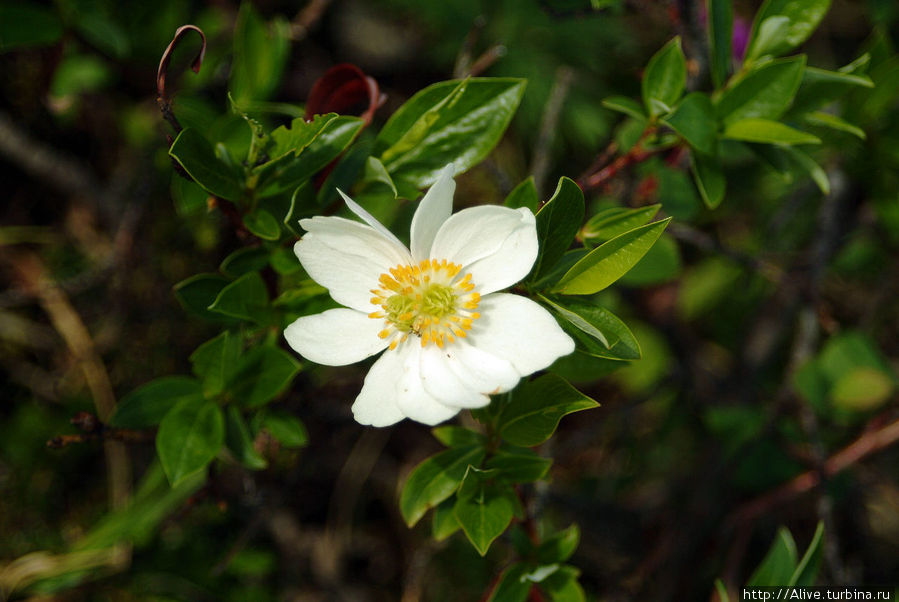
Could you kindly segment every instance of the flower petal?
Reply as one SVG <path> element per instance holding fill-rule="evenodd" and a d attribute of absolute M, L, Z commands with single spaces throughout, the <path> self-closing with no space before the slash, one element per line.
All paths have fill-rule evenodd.
<path fill-rule="evenodd" d="M 451 215 L 455 183 L 453 179 L 454 165 L 451 163 L 442 170 L 437 180 L 428 191 L 420 202 L 411 222 L 411 242 L 410 247 L 413 258 L 416 262 L 430 258 L 430 251 L 437 233 L 441 226 Z"/>
<path fill-rule="evenodd" d="M 404 359 L 399 377 L 396 384 L 397 391 L 396 404 L 401 412 L 410 419 L 430 425 L 435 425 L 448 419 L 458 413 L 459 409 L 447 406 L 441 403 L 425 390 L 421 375 L 420 363 L 421 347 L 416 341 L 407 342 L 399 351 L 403 354 Z"/>
<path fill-rule="evenodd" d="M 569 354 L 574 350 L 574 342 L 561 328 L 549 312 L 535 302 L 520 296 L 503 293 L 495 293 L 482 298 L 478 309 L 482 317 L 475 321 L 468 338 L 469 343 L 481 350 L 509 361 L 521 375 L 525 376 L 547 367 L 559 357 Z"/>
<path fill-rule="evenodd" d="M 466 339 L 461 339 L 452 344 L 447 346 L 445 352 L 448 368 L 474 390 L 489 395 L 501 393 L 508 391 L 515 387 L 522 376 L 509 361 L 491 354 L 468 343 Z"/>
<path fill-rule="evenodd" d="M 465 267 L 498 251 L 509 236 L 529 219 L 534 220 L 529 211 L 491 205 L 486 205 L 464 209 L 452 215 L 440 228 L 436 236 L 430 252 L 430 258 L 447 260 Z"/>
<path fill-rule="evenodd" d="M 478 292 L 483 295 L 507 288 L 523 279 L 531 270 L 538 253 L 538 242 L 534 215 L 526 209 L 522 209 L 522 224 L 511 232 L 495 252 L 482 258 L 467 266 L 463 266 L 463 273 L 472 273 L 471 281 L 476 284 Z"/>
<path fill-rule="evenodd" d="M 301 220 L 300 224 L 308 233 L 295 244 L 294 250 L 304 268 L 315 281 L 328 289 L 330 294 L 338 303 L 366 313 L 372 311 L 370 290 L 377 287 L 379 276 L 399 264 L 407 265 L 412 260 L 405 248 L 386 238 L 369 226 L 338 217 L 316 217 L 311 219 Z"/>
<path fill-rule="evenodd" d="M 285 329 L 284 336 L 290 346 L 298 353 L 309 360 L 323 365 L 336 366 L 351 364 L 377 353 L 387 347 L 389 341 L 379 338 L 378 333 L 383 327 L 382 321 L 369 318 L 366 314 L 347 308 L 330 309 L 322 313 L 299 318 Z"/>
<path fill-rule="evenodd" d="M 405 245 L 388 229 L 360 205 L 354 201 L 347 195 L 338 188 L 338 193 L 341 195 L 347 206 L 352 212 L 363 220 L 367 224 L 397 245 L 405 249 Z"/>
<path fill-rule="evenodd" d="M 397 376 L 402 369 L 404 358 L 400 349 L 385 352 L 372 366 L 365 378 L 362 390 L 353 404 L 352 409 L 355 420 L 361 424 L 379 427 L 387 426 L 402 420 L 405 416 L 396 405 L 397 393 Z"/>
<path fill-rule="evenodd" d="M 420 363 L 421 379 L 425 390 L 439 402 L 445 405 L 457 408 L 476 408 L 486 406 L 490 401 L 489 397 L 473 389 L 465 377 L 465 373 L 459 374 L 451 369 L 450 362 L 454 361 L 450 348 L 455 345 L 448 345 L 445 350 L 432 345 L 420 351 Z"/>

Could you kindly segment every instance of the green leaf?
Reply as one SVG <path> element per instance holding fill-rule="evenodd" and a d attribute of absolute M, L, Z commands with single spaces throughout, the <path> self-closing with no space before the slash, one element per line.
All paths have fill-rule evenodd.
<path fill-rule="evenodd" d="M 638 263 L 620 279 L 620 283 L 627 286 L 643 287 L 657 285 L 674 280 L 679 274 L 682 268 L 679 246 L 673 237 L 663 234 Z"/>
<path fill-rule="evenodd" d="M 819 111 L 816 111 L 803 115 L 802 120 L 809 125 L 823 127 L 838 131 L 845 132 L 864 140 L 866 139 L 866 133 L 860 128 L 847 122 L 836 115 Z"/>
<path fill-rule="evenodd" d="M 546 275 L 533 283 L 532 290 L 543 290 L 549 287 L 560 279 L 569 269 L 590 252 L 590 248 L 576 248 L 566 252 L 554 267 L 548 271 Z"/>
<path fill-rule="evenodd" d="M 253 408 L 268 402 L 285 390 L 300 369 L 300 363 L 290 354 L 275 346 L 262 345 L 249 349 L 232 368 L 233 376 L 230 380 L 229 392 L 242 407 Z"/>
<path fill-rule="evenodd" d="M 462 81 L 451 81 L 434 84 L 417 93 L 393 114 L 376 139 L 376 153 L 393 178 L 421 187 L 432 184 L 446 164 L 454 163 L 456 174 L 464 172 L 487 156 L 502 136 L 519 104 L 525 88 L 525 80 L 513 78 L 472 78 Z"/>
<path fill-rule="evenodd" d="M 264 323 L 267 316 L 269 300 L 265 284 L 259 273 L 254 271 L 246 273 L 223 288 L 209 308 L 208 310 L 239 319 Z"/>
<path fill-rule="evenodd" d="M 780 56 L 799 46 L 812 34 L 829 9 L 831 0 L 766 0 L 755 16 L 746 56 L 750 59 L 765 55 Z M 765 38 L 761 35 L 764 24 L 777 17 L 783 17 L 787 24 L 773 26 L 777 34 Z"/>
<path fill-rule="evenodd" d="M 486 602 L 525 602 L 531 590 L 533 583 L 524 577 L 529 571 L 529 566 L 522 564 L 514 564 L 504 571 L 489 598 Z"/>
<path fill-rule="evenodd" d="M 708 28 L 710 63 L 710 70 L 715 88 L 720 88 L 727 79 L 730 72 L 732 61 L 733 13 L 732 0 L 707 0 Z"/>
<path fill-rule="evenodd" d="M 719 118 L 725 125 L 749 118 L 762 118 L 776 120 L 785 113 L 796 94 L 802 78 L 806 60 L 804 55 L 767 62 L 748 73 L 734 85 L 723 92 L 716 105 L 716 112 Z"/>
<path fill-rule="evenodd" d="M 323 115 L 315 115 L 312 120 L 308 122 L 302 117 L 293 119 L 289 128 L 283 125 L 272 131 L 270 135 L 273 145 L 268 151 L 270 160 L 274 161 L 290 153 L 296 156 L 300 155 L 326 128 L 338 116 L 335 112 Z"/>
<path fill-rule="evenodd" d="M 797 566 L 797 552 L 795 542 L 789 531 L 784 527 L 780 527 L 778 531 L 774 542 L 763 560 L 753 573 L 747 584 L 748 587 L 767 586 L 787 586 Z"/>
<path fill-rule="evenodd" d="M 527 448 L 508 448 L 502 449 L 486 461 L 485 468 L 497 471 L 496 478 L 498 482 L 504 482 L 514 484 L 534 482 L 545 478 L 552 464 L 552 459 L 542 457 L 532 450 Z"/>
<path fill-rule="evenodd" d="M 270 213 L 263 209 L 258 209 L 243 216 L 243 223 L 251 233 L 264 240 L 275 241 L 279 239 L 281 234 L 280 224 L 276 218 Z"/>
<path fill-rule="evenodd" d="M 511 191 L 504 201 L 504 206 L 512 208 L 526 208 L 530 209 L 532 213 L 537 213 L 539 204 L 539 194 L 536 188 L 533 175 L 524 180 Z"/>
<path fill-rule="evenodd" d="M 573 554 L 579 544 L 580 533 L 578 525 L 575 523 L 564 530 L 556 533 L 542 542 L 537 550 L 537 559 L 542 564 L 562 563 L 569 559 Z"/>
<path fill-rule="evenodd" d="M 302 271 L 302 266 L 299 262 L 297 257 L 292 248 L 278 247 L 272 251 L 269 262 L 276 273 L 283 275 L 290 275 L 298 273 Z"/>
<path fill-rule="evenodd" d="M 810 544 L 802 558 L 797 565 L 795 570 L 789 581 L 788 585 L 792 586 L 805 587 L 814 586 L 822 558 L 823 548 L 824 524 L 819 522 Z"/>
<path fill-rule="evenodd" d="M 545 578 L 540 584 L 540 589 L 546 592 L 549 596 L 551 602 L 585 602 L 586 598 L 583 590 L 577 581 L 580 571 L 574 567 L 565 565 L 561 567 Z"/>
<path fill-rule="evenodd" d="M 236 459 L 243 465 L 252 470 L 260 470 L 266 468 L 269 463 L 253 448 L 253 441 L 248 428 L 238 408 L 230 404 L 227 409 L 225 416 L 226 422 L 225 443 Z"/>
<path fill-rule="evenodd" d="M 19 48 L 52 44 L 61 38 L 63 31 L 63 25 L 59 17 L 54 10 L 31 2 L 16 1 L 0 3 L 0 53 Z"/>
<path fill-rule="evenodd" d="M 627 115 L 639 121 L 645 121 L 647 118 L 644 108 L 637 102 L 630 98 L 622 96 L 610 96 L 602 100 L 602 105 L 607 108 Z"/>
<path fill-rule="evenodd" d="M 199 399 L 203 397 L 203 390 L 200 382 L 194 378 L 183 376 L 169 376 L 156 379 L 145 384 L 123 397 L 118 404 L 109 424 L 118 428 L 145 428 L 155 426 L 161 421 L 168 411 L 184 399 Z"/>
<path fill-rule="evenodd" d="M 228 255 L 222 262 L 219 268 L 222 273 L 230 278 L 237 278 L 249 272 L 257 271 L 265 267 L 269 262 L 271 253 L 266 247 L 259 246 L 241 248 Z M 206 304 L 206 306 L 210 305 L 218 294 L 217 292 Z"/>
<path fill-rule="evenodd" d="M 541 297 L 570 327 L 565 329 L 574 336 L 580 350 L 596 357 L 617 360 L 634 360 L 642 358 L 639 344 L 629 328 L 610 311 L 593 303 L 570 298 L 553 300 Z"/>
<path fill-rule="evenodd" d="M 469 540 L 481 556 L 485 555 L 493 541 L 504 532 L 515 514 L 517 507 L 517 500 L 514 490 L 508 485 L 499 485 L 490 481 L 495 471 L 482 471 L 470 466 L 460 484 L 454 509 L 456 518 Z"/>
<path fill-rule="evenodd" d="M 720 578 L 715 580 L 715 588 L 718 595 L 718 602 L 730 602 L 729 596 L 726 588 L 722 580 Z"/>
<path fill-rule="evenodd" d="M 813 135 L 790 127 L 782 123 L 766 119 L 750 118 L 730 123 L 723 132 L 723 137 L 730 139 L 751 142 L 786 145 L 805 144 L 819 144 L 821 140 Z"/>
<path fill-rule="evenodd" d="M 811 177 L 823 194 L 830 194 L 830 183 L 826 172 L 814 159 L 801 149 L 789 146 L 782 146 L 778 150 L 786 155 L 792 163 Z"/>
<path fill-rule="evenodd" d="M 842 409 L 852 411 L 868 411 L 878 408 L 890 398 L 894 390 L 894 382 L 891 376 L 876 368 L 868 367 L 856 367 L 847 371 L 839 377 L 833 385 L 830 394 L 835 406 Z"/>
<path fill-rule="evenodd" d="M 716 121 L 715 110 L 709 97 L 703 93 L 695 92 L 688 95 L 677 105 L 672 113 L 662 121 L 671 127 L 693 147 L 704 153 L 710 153 L 714 151 L 716 142 Z"/>
<path fill-rule="evenodd" d="M 672 218 L 668 218 L 633 229 L 610 240 L 592 251 L 574 265 L 560 280 L 554 287 L 555 292 L 572 295 L 585 294 L 592 294 L 604 289 L 616 281 L 641 259 L 664 231 Z"/>
<path fill-rule="evenodd" d="M 303 422 L 294 416 L 283 412 L 267 411 L 261 421 L 260 427 L 265 429 L 284 446 L 290 448 L 295 448 L 302 447 L 308 444 L 308 434 Z"/>
<path fill-rule="evenodd" d="M 487 439 L 485 435 L 464 427 L 448 425 L 432 428 L 432 434 L 442 443 L 448 447 L 479 446 L 486 446 Z"/>
<path fill-rule="evenodd" d="M 180 304 L 189 312 L 209 320 L 224 322 L 231 321 L 230 318 L 214 312 L 210 312 L 208 308 L 214 301 L 223 288 L 228 285 L 229 280 L 217 274 L 202 273 L 193 276 L 180 282 L 174 286 L 174 293 Z"/>
<path fill-rule="evenodd" d="M 650 60 L 645 70 L 642 82 L 642 98 L 648 111 L 651 116 L 667 113 L 680 97 L 683 92 L 686 82 L 686 63 L 679 37 L 675 37 L 654 55 Z"/>
<path fill-rule="evenodd" d="M 758 34 L 746 55 L 744 61 L 748 64 L 759 57 L 776 54 L 773 52 L 781 43 L 789 29 L 790 23 L 789 18 L 782 16 L 771 16 L 762 21 L 758 29 Z"/>
<path fill-rule="evenodd" d="M 645 224 L 653 218 L 661 207 L 661 203 L 637 208 L 613 207 L 599 212 L 589 219 L 581 231 L 580 236 L 584 241 L 606 241 L 637 227 Z"/>
<path fill-rule="evenodd" d="M 364 126 L 364 122 L 361 118 L 350 116 L 341 116 L 329 121 L 320 133 L 298 156 L 289 153 L 280 158 L 261 165 L 254 170 L 254 174 L 258 176 L 257 193 L 260 199 L 294 190 L 333 161 L 349 146 Z"/>
<path fill-rule="evenodd" d="M 182 401 L 166 414 L 160 424 L 156 439 L 156 449 L 169 482 L 174 487 L 192 475 L 204 469 L 214 458 L 220 449 L 224 439 L 224 422 L 220 407 L 211 401 L 189 398 Z"/>
<path fill-rule="evenodd" d="M 230 91 L 236 101 L 242 105 L 254 100 L 264 100 L 269 97 L 281 81 L 289 50 L 289 23 L 282 17 L 275 18 L 267 27 L 248 0 L 240 5 L 234 32 L 234 56 L 229 84 Z"/>
<path fill-rule="evenodd" d="M 516 389 L 513 394 L 513 401 L 504 408 L 499 418 L 498 427 L 504 440 L 512 444 L 529 447 L 538 445 L 550 437 L 557 427 L 562 416 L 578 411 L 598 407 L 598 403 L 575 389 L 563 379 L 552 374 L 547 374 L 534 380 L 526 382 Z"/>
<path fill-rule="evenodd" d="M 460 529 L 461 527 L 454 513 L 454 500 L 448 499 L 443 502 L 436 507 L 432 518 L 432 536 L 437 542 L 442 541 Z"/>
<path fill-rule="evenodd" d="M 216 337 L 202 344 L 191 354 L 190 358 L 194 374 L 202 380 L 204 393 L 208 396 L 214 395 L 223 391 L 240 355 L 241 347 L 241 339 L 229 331 L 224 331 Z"/>
<path fill-rule="evenodd" d="M 200 186 L 212 195 L 235 202 L 241 198 L 243 186 L 235 172 L 225 163 L 216 156 L 212 146 L 203 135 L 191 128 L 186 128 L 178 135 L 168 152 Z"/>
<path fill-rule="evenodd" d="M 798 116 L 816 110 L 829 104 L 851 91 L 859 87 L 868 88 L 874 88 L 874 82 L 867 76 L 839 71 L 829 71 L 812 67 L 806 67 L 799 87 L 789 113 L 790 116 Z"/>
<path fill-rule="evenodd" d="M 574 181 L 562 176 L 552 197 L 536 214 L 536 227 L 539 246 L 538 255 L 531 272 L 530 280 L 535 281 L 545 276 L 558 262 L 571 245 L 583 221 L 585 211 L 584 198 L 582 191 Z"/>
<path fill-rule="evenodd" d="M 726 190 L 726 180 L 721 163 L 716 155 L 705 155 L 692 149 L 690 153 L 691 161 L 691 172 L 704 204 L 710 209 L 716 209 L 724 199 Z"/>
<path fill-rule="evenodd" d="M 407 525 L 411 527 L 430 509 L 449 497 L 456 491 L 470 465 L 480 465 L 487 452 L 480 446 L 452 448 L 434 455 L 420 463 L 410 474 L 403 488 L 400 499 L 400 510 Z"/>
<path fill-rule="evenodd" d="M 375 157 L 369 156 L 366 160 L 361 186 L 362 190 L 369 191 L 375 187 L 375 185 L 380 185 L 390 191 L 393 199 L 397 199 L 398 193 L 397 188 L 390 175 L 381 161 Z"/>

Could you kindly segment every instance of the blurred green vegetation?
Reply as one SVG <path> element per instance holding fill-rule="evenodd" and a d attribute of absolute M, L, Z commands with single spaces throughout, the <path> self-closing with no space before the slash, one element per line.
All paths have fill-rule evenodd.
<path fill-rule="evenodd" d="M 96 412 L 83 366 L 31 279 L 59 291 L 84 323 L 118 400 L 155 377 L 190 373 L 190 352 L 219 331 L 179 305 L 171 286 L 199 272 L 214 272 L 225 257 L 245 242 L 202 190 L 174 173 L 154 91 L 157 63 L 178 26 L 192 22 L 204 31 L 209 45 L 199 74 L 185 70 L 200 44 L 188 35 L 175 53 L 168 77 L 181 125 L 215 133 L 235 157 L 246 151 L 249 127 L 226 100 L 260 99 L 254 114 L 270 129 L 299 116 L 314 81 L 335 63 L 352 62 L 377 80 L 386 97 L 370 129 L 376 132 L 401 104 L 425 86 L 476 70 L 484 76 L 527 78 L 527 88 L 510 130 L 488 158 L 459 179 L 456 205 L 500 203 L 517 183 L 534 174 L 543 201 L 559 176 L 579 177 L 613 141 L 624 151 L 635 143 L 643 127 L 602 105 L 608 96 L 639 97 L 642 70 L 651 56 L 676 34 L 684 37 L 690 89 L 711 90 L 698 5 L 680 1 L 504 1 L 312 0 L 304 5 L 260 0 L 253 14 L 231 2 L 61 0 L 51 3 L 0 1 L 0 178 L 5 188 L 0 220 L 0 260 L 5 286 L 0 298 L 0 577 L 9 578 L 17 560 L 39 551 L 61 556 L 110 544 L 125 533 L 134 551 L 81 566 L 82 557 L 30 564 L 39 578 L 13 598 L 75 600 L 478 600 L 507 563 L 519 526 L 482 561 L 460 535 L 434 543 L 428 521 L 409 531 L 398 513 L 398 482 L 439 445 L 423 426 L 407 422 L 387 430 L 364 429 L 352 421 L 349 408 L 365 372 L 354 367 L 305 370 L 272 409 L 302 419 L 309 433 L 306 447 L 255 440 L 269 468 L 252 473 L 229 457 L 215 464 L 208 481 L 190 479 L 169 490 L 150 436 L 126 442 L 136 502 L 111 514 L 104 444 L 92 438 L 51 449 L 46 442 L 80 432 L 68 422 L 79 412 Z M 890 0 L 835 0 L 818 31 L 801 48 L 812 66 L 833 71 L 868 53 L 863 70 L 876 86 L 852 88 L 827 110 L 862 129 L 864 137 L 830 128 L 813 129 L 824 143 L 811 154 L 830 180 L 827 196 L 797 165 L 774 153 L 764 163 L 738 142 L 724 148 L 727 196 L 715 211 L 704 207 L 683 154 L 663 153 L 619 173 L 607 186 L 587 192 L 588 212 L 657 204 L 675 220 L 644 263 L 595 298 L 631 325 L 643 358 L 629 363 L 575 354 L 553 367 L 603 406 L 565 419 L 551 445 L 551 487 L 538 492 L 546 531 L 580 524 L 580 546 L 572 558 L 589 599 L 705 600 L 719 575 L 731 586 L 747 582 L 784 523 L 801 543 L 811 541 L 820 519 L 825 529 L 820 583 L 899 583 L 899 452 L 895 445 L 872 449 L 815 488 L 772 501 L 765 496 L 803 472 L 826 470 L 825 459 L 896 422 L 899 333 L 899 11 Z M 403 231 L 414 205 L 392 201 L 373 211 Z M 759 3 L 735 2 L 736 19 L 747 27 Z M 555 121 L 546 107 L 562 102 Z"/>

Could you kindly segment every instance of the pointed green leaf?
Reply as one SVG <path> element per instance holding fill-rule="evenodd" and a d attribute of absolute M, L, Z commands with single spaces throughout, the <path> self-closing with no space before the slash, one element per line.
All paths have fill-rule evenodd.
<path fill-rule="evenodd" d="M 561 567 L 548 576 L 541 582 L 539 587 L 548 595 L 551 602 L 585 602 L 586 598 L 583 590 L 577 580 L 580 573 L 575 567 L 566 565 Z"/>
<path fill-rule="evenodd" d="M 455 500 L 449 499 L 443 502 L 436 507 L 432 518 L 432 536 L 437 542 L 442 541 L 460 529 L 461 527 L 456 518 L 454 511 Z"/>
<path fill-rule="evenodd" d="M 751 118 L 731 123 L 723 131 L 723 137 L 730 139 L 743 141 L 785 145 L 806 144 L 819 144 L 821 140 L 813 135 L 790 127 L 780 122 L 757 118 Z"/>
<path fill-rule="evenodd" d="M 481 446 L 485 446 L 487 441 L 486 436 L 468 428 L 451 425 L 447 425 L 433 428 L 431 433 L 442 443 L 448 447 Z"/>
<path fill-rule="evenodd" d="M 707 0 L 708 28 L 710 63 L 710 70 L 715 88 L 720 88 L 727 79 L 730 72 L 732 60 L 733 14 L 732 0 Z"/>
<path fill-rule="evenodd" d="M 596 293 L 615 282 L 641 259 L 664 231 L 671 219 L 667 219 L 641 226 L 614 238 L 593 250 L 572 267 L 559 281 L 554 288 L 555 292 L 572 295 Z"/>
<path fill-rule="evenodd" d="M 864 140 L 866 139 L 866 134 L 862 129 L 846 121 L 834 114 L 817 111 L 804 114 L 803 121 L 809 125 L 823 127 L 838 131 L 845 132 Z"/>
<path fill-rule="evenodd" d="M 866 75 L 836 71 L 829 71 L 812 67 L 805 67 L 801 83 L 789 112 L 789 116 L 794 117 L 816 110 L 829 104 L 851 91 L 860 87 L 865 88 L 873 88 L 875 83 Z"/>
<path fill-rule="evenodd" d="M 783 39 L 789 30 L 790 24 L 790 19 L 784 16 L 779 15 L 775 16 L 771 16 L 762 21 L 758 28 L 758 34 L 750 47 L 744 59 L 746 63 L 750 63 L 754 60 L 760 57 L 770 55 L 775 55 L 776 48 L 781 45 Z"/>
<path fill-rule="evenodd" d="M 545 478 L 552 464 L 552 459 L 542 457 L 529 448 L 517 448 L 509 447 L 500 450 L 485 462 L 485 468 L 497 471 L 496 478 L 498 482 L 504 482 L 514 484 L 534 482 Z"/>
<path fill-rule="evenodd" d="M 537 551 L 537 559 L 542 564 L 561 563 L 566 561 L 572 556 L 578 545 L 580 536 L 579 528 L 577 524 L 573 524 L 566 529 L 558 532 L 544 540 L 540 545 Z"/>
<path fill-rule="evenodd" d="M 249 408 L 257 407 L 270 401 L 288 387 L 294 377 L 300 369 L 300 363 L 289 353 L 277 347 L 262 344 L 247 351 L 232 368 L 233 375 L 230 379 L 229 392 L 242 407 Z"/>
<path fill-rule="evenodd" d="M 454 163 L 456 174 L 463 172 L 482 160 L 497 144 L 519 104 L 525 88 L 525 80 L 512 78 L 471 78 L 461 82 L 451 81 L 434 84 L 417 93 L 393 114 L 377 137 L 375 152 L 395 181 L 401 180 L 420 188 L 432 184 L 446 164 Z"/>
<path fill-rule="evenodd" d="M 115 412 L 110 420 L 110 425 L 119 428 L 145 428 L 157 425 L 170 409 L 185 399 L 203 399 L 203 390 L 199 380 L 185 376 L 169 376 L 156 379 L 145 384 L 123 397 L 117 406 Z"/>
<path fill-rule="evenodd" d="M 253 441 L 248 428 L 238 408 L 231 404 L 227 409 L 225 415 L 225 442 L 229 450 L 240 463 L 252 470 L 260 470 L 266 468 L 268 463 L 253 447 Z"/>
<path fill-rule="evenodd" d="M 249 0 L 241 3 L 234 32 L 234 55 L 229 88 L 235 100 L 242 105 L 253 100 L 264 100 L 270 96 L 280 82 L 289 52 L 290 24 L 282 17 L 278 17 L 269 24 L 264 23 Z"/>
<path fill-rule="evenodd" d="M 716 155 L 705 155 L 691 149 L 691 172 L 704 204 L 710 209 L 716 209 L 724 199 L 726 190 L 726 179 L 720 161 Z"/>
<path fill-rule="evenodd" d="M 499 485 L 490 481 L 494 471 L 483 471 L 470 467 L 460 485 L 454 509 L 455 516 L 469 540 L 481 556 L 485 555 L 493 541 L 506 530 L 516 512 L 517 500 L 514 490 L 508 485 Z"/>
<path fill-rule="evenodd" d="M 236 173 L 226 164 L 217 157 L 212 146 L 203 135 L 191 128 L 186 128 L 178 135 L 168 152 L 200 186 L 212 195 L 235 202 L 241 198 L 243 191 L 243 186 Z"/>
<path fill-rule="evenodd" d="M 624 322 L 607 309 L 592 303 L 570 298 L 552 300 L 544 297 L 540 297 L 561 317 L 576 330 L 575 336 L 577 342 L 586 343 L 581 337 L 588 337 L 599 344 L 587 344 L 585 348 L 580 345 L 581 350 L 593 356 L 619 360 L 631 360 L 640 359 L 641 355 L 639 343 Z"/>
<path fill-rule="evenodd" d="M 411 527 L 430 509 L 449 497 L 456 491 L 470 465 L 480 465 L 487 452 L 480 446 L 452 448 L 434 455 L 420 463 L 410 474 L 403 488 L 400 499 L 400 510 L 407 525 Z"/>
<path fill-rule="evenodd" d="M 560 179 L 552 198 L 536 213 L 536 224 L 539 247 L 537 258 L 531 271 L 530 280 L 535 281 L 546 275 L 556 264 L 571 245 L 583 221 L 585 210 L 583 192 L 573 180 L 565 177 Z"/>
<path fill-rule="evenodd" d="M 204 393 L 208 395 L 214 395 L 223 391 L 240 355 L 241 345 L 241 339 L 227 330 L 216 337 L 202 344 L 191 354 L 190 358 L 194 374 L 202 380 Z"/>
<path fill-rule="evenodd" d="M 224 437 L 224 420 L 219 406 L 213 402 L 200 399 L 189 398 L 182 401 L 166 414 L 160 424 L 156 439 L 156 448 L 165 473 L 173 487 L 192 475 L 204 469 L 214 458 L 221 447 Z"/>
<path fill-rule="evenodd" d="M 642 95 L 644 103 L 650 115 L 655 116 L 666 112 L 663 107 L 673 107 L 683 92 L 686 82 L 686 63 L 679 37 L 675 37 L 654 55 L 650 60 L 645 70 L 642 82 Z"/>
<path fill-rule="evenodd" d="M 581 239 L 588 241 L 606 241 L 635 228 L 644 225 L 652 219 L 661 207 L 661 203 L 638 208 L 614 207 L 599 212 L 587 221 L 580 234 Z"/>
<path fill-rule="evenodd" d="M 267 317 L 269 300 L 265 284 L 259 273 L 254 271 L 245 274 L 223 288 L 209 308 L 210 311 L 239 319 L 263 323 Z"/>
<path fill-rule="evenodd" d="M 256 236 L 264 240 L 275 241 L 280 238 L 281 231 L 279 222 L 272 214 L 263 209 L 257 209 L 243 216 L 243 223 L 250 232 Z"/>
<path fill-rule="evenodd" d="M 716 142 L 716 121 L 715 110 L 708 96 L 697 91 L 686 96 L 675 108 L 671 114 L 664 118 L 663 122 L 671 127 L 693 147 L 704 153 L 710 153 L 714 151 Z"/>
<path fill-rule="evenodd" d="M 219 268 L 222 273 L 231 278 L 237 278 L 249 272 L 257 271 L 265 267 L 269 262 L 271 252 L 263 246 L 241 248 L 228 255 L 222 262 Z M 206 305 L 208 306 L 214 301 L 216 294 Z"/>
<path fill-rule="evenodd" d="M 719 118 L 725 125 L 749 118 L 762 118 L 776 120 L 786 112 L 798 90 L 804 71 L 806 59 L 803 55 L 795 57 L 771 61 L 752 70 L 734 85 L 723 92 L 716 105 L 716 112 Z"/>
<path fill-rule="evenodd" d="M 645 121 L 647 118 L 644 108 L 636 101 L 630 98 L 622 96 L 613 96 L 603 99 L 602 104 L 605 107 L 614 111 L 622 113 L 641 121 Z"/>
<path fill-rule="evenodd" d="M 202 273 L 193 276 L 180 282 L 174 286 L 174 293 L 182 307 L 189 312 L 209 320 L 221 322 L 232 322 L 233 319 L 214 312 L 209 311 L 208 307 L 213 303 L 223 288 L 228 285 L 229 280 L 217 274 L 210 274 Z"/>
<path fill-rule="evenodd" d="M 815 584 L 822 557 L 823 549 L 824 526 L 822 522 L 819 522 L 810 544 L 802 558 L 797 565 L 796 568 L 787 585 L 791 586 L 806 587 L 812 586 Z"/>
<path fill-rule="evenodd" d="M 498 426 L 504 440 L 512 444 L 528 447 L 538 445 L 550 437 L 557 427 L 562 417 L 573 412 L 598 407 L 598 403 L 575 389 L 563 379 L 553 374 L 547 374 L 534 380 L 524 383 L 513 392 L 513 401 L 505 407 L 500 416 Z"/>
<path fill-rule="evenodd" d="M 533 175 L 523 181 L 511 191 L 504 201 L 504 206 L 517 209 L 522 207 L 530 209 L 532 213 L 537 213 L 539 202 L 539 195 L 535 185 Z"/>
<path fill-rule="evenodd" d="M 312 120 L 308 122 L 302 117 L 293 119 L 289 128 L 282 125 L 271 132 L 272 147 L 268 150 L 269 158 L 273 161 L 291 153 L 295 156 L 300 155 L 331 122 L 339 116 L 335 113 L 320 115 L 315 115 Z"/>
<path fill-rule="evenodd" d="M 491 594 L 487 602 L 525 602 L 531 590 L 533 583 L 524 577 L 529 572 L 529 566 L 522 564 L 514 564 L 504 571 Z"/>
<path fill-rule="evenodd" d="M 306 427 L 300 419 L 284 412 L 272 411 L 267 411 L 261 421 L 260 428 L 265 429 L 284 446 L 290 448 L 295 448 L 302 447 L 308 444 L 308 435 Z"/>
<path fill-rule="evenodd" d="M 748 587 L 765 586 L 778 586 L 789 585 L 789 581 L 796 569 L 797 563 L 797 552 L 795 542 L 789 531 L 781 526 L 778 531 L 774 542 L 763 560 L 753 573 L 747 584 Z"/>
<path fill-rule="evenodd" d="M 808 174 L 816 184 L 822 193 L 826 195 L 830 193 L 830 182 L 826 172 L 814 159 L 801 149 L 789 146 L 783 146 L 779 150 L 789 156 L 793 163 Z"/>
<path fill-rule="evenodd" d="M 812 34 L 828 11 L 832 0 L 766 0 L 755 16 L 746 57 L 753 58 L 765 55 L 780 56 L 799 46 Z M 779 17 L 785 21 L 784 25 L 769 25 L 777 35 L 762 36 L 763 24 Z"/>

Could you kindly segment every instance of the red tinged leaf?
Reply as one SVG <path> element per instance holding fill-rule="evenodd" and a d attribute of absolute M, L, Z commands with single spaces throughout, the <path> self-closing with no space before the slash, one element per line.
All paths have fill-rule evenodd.
<path fill-rule="evenodd" d="M 355 110 L 364 119 L 366 127 L 370 122 L 375 111 L 384 101 L 385 97 L 381 95 L 376 80 L 366 75 L 355 65 L 344 63 L 331 68 L 315 82 L 307 100 L 305 119 L 310 120 L 314 115 L 333 112 L 348 115 L 348 111 Z"/>

